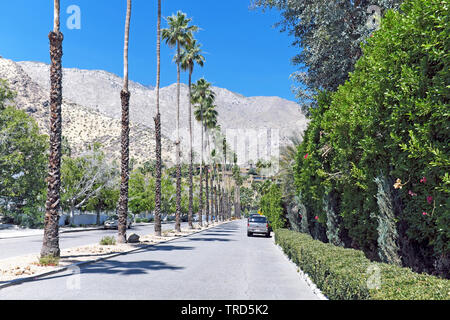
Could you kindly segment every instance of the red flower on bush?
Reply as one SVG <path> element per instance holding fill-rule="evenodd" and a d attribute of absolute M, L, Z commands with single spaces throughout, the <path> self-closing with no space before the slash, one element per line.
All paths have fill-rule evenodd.
<path fill-rule="evenodd" d="M 412 196 L 413 198 L 413 196 L 417 196 L 417 194 L 413 192 L 410 190 L 409 190 L 408 194 Z"/>
<path fill-rule="evenodd" d="M 320 218 L 317 216 L 315 216 L 315 220 L 318 220 Z"/>
<path fill-rule="evenodd" d="M 433 199 L 433 197 L 431 196 L 427 196 L 427 201 L 430 205 L 432 203 Z"/>
<path fill-rule="evenodd" d="M 420 179 L 421 184 L 422 183 L 426 183 L 427 180 L 426 177 L 422 177 L 424 178 Z"/>
<path fill-rule="evenodd" d="M 308 152 L 304 157 L 304 159 L 307 159 L 309 155 Z"/>
<path fill-rule="evenodd" d="M 426 212 L 421 213 L 425 216 L 429 214 Z"/>

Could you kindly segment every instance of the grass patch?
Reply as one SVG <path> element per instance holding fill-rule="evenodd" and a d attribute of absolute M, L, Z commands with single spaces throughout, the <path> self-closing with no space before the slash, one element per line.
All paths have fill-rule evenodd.
<path fill-rule="evenodd" d="M 40 266 L 57 266 L 59 265 L 60 257 L 58 257 L 51 255 L 47 255 L 49 256 L 40 257 L 38 262 Z"/>
<path fill-rule="evenodd" d="M 339 247 L 313 239 L 309 235 L 285 229 L 277 229 L 275 233 L 275 241 L 293 262 L 302 269 L 329 299 L 336 300 L 450 300 L 450 281 L 426 274 L 418 274 L 409 269 L 384 263 L 373 262 L 366 258 L 362 251 Z"/>
<path fill-rule="evenodd" d="M 116 239 L 112 236 L 107 236 L 103 237 L 100 241 L 100 245 L 115 245 L 116 243 Z"/>
<path fill-rule="evenodd" d="M 173 233 L 176 231 L 171 229 L 169 230 L 163 231 L 162 234 L 165 238 L 166 237 L 171 233 Z"/>

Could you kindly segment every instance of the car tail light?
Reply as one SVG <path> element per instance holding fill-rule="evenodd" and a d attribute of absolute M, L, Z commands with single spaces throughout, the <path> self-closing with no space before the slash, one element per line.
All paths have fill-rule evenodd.
<path fill-rule="evenodd" d="M 266 225 L 267 229 L 269 226 L 268 222 Z"/>

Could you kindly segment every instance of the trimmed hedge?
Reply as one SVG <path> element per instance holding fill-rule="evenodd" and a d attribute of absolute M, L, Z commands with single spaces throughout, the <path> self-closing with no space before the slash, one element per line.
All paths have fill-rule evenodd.
<path fill-rule="evenodd" d="M 280 246 L 293 262 L 299 266 L 302 271 L 308 274 L 311 279 L 330 300 L 363 300 L 367 299 L 380 300 L 450 300 L 450 281 L 425 274 L 420 274 L 413 272 L 409 269 L 383 263 L 373 262 L 366 258 L 362 251 L 340 247 L 314 239 L 306 234 L 284 229 L 277 229 L 275 233 L 275 242 Z M 380 284 L 378 288 L 370 289 L 373 279 L 376 279 L 378 270 Z"/>

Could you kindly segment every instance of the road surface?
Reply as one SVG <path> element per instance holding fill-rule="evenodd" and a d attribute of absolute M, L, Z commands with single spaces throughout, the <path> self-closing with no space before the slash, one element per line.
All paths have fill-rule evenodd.
<path fill-rule="evenodd" d="M 32 236 L 13 238 L 0 239 L 0 260 L 23 255 L 39 253 L 42 247 L 43 235 L 35 235 L 37 236 Z M 60 249 L 64 249 L 93 244 L 97 244 L 105 236 L 117 236 L 118 229 L 100 230 L 95 230 L 75 232 L 60 233 Z M 133 233 L 136 233 L 142 236 L 150 234 L 154 234 L 154 224 L 140 225 L 134 225 L 131 229 L 127 229 L 127 236 Z M 175 229 L 175 222 L 162 224 L 162 231 L 171 229 Z M 181 228 L 188 228 L 188 222 L 181 222 Z"/>
<path fill-rule="evenodd" d="M 186 237 L 100 262 L 82 266 L 78 275 L 72 271 L 55 274 L 35 281 L 0 289 L 0 299 L 46 299 L 50 300 L 79 299 L 106 299 L 207 300 L 246 300 L 287 299 L 292 300 L 309 299 L 318 299 L 309 287 L 298 275 L 293 265 L 289 264 L 283 254 L 274 244 L 272 238 L 258 237 L 246 237 L 246 220 L 238 220 Z"/>

